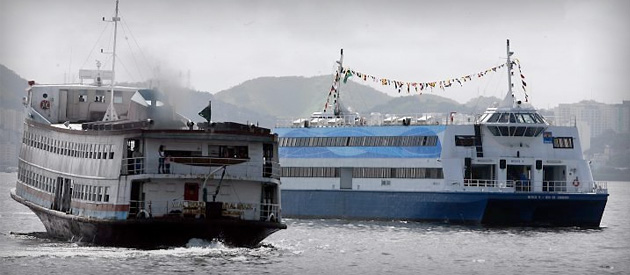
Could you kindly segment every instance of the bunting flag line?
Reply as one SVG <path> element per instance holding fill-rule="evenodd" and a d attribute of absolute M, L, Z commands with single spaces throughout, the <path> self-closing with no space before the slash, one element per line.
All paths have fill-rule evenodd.
<path fill-rule="evenodd" d="M 344 74 L 343 82 L 346 83 L 348 78 L 351 76 L 349 73 L 343 73 L 336 70 L 334 79 L 329 92 L 323 111 L 326 112 L 329 106 L 333 107 L 337 107 L 339 81 L 341 80 L 341 74 Z M 330 102 L 332 98 L 333 103 L 331 104 Z"/>
<path fill-rule="evenodd" d="M 324 107 L 324 113 L 331 105 L 336 107 L 338 98 L 338 87 L 343 75 L 343 83 L 346 84 L 349 78 L 355 76 L 361 80 L 366 81 L 370 80 L 375 83 L 379 83 L 383 86 L 393 86 L 400 94 L 404 89 L 408 94 L 413 90 L 421 95 L 425 91 L 433 91 L 434 88 L 438 88 L 444 91 L 449 88 L 454 84 L 459 84 L 462 88 L 465 83 L 471 81 L 476 78 L 481 78 L 492 72 L 494 73 L 503 68 L 508 64 L 504 63 L 476 73 L 466 75 L 456 78 L 451 78 L 437 81 L 421 82 L 411 82 L 394 80 L 386 78 L 382 78 L 367 74 L 348 68 L 341 68 L 341 71 L 336 70 L 334 79 Z M 521 79 L 521 86 L 525 95 L 525 101 L 528 102 L 527 85 L 525 81 L 525 77 L 522 72 L 520 61 L 516 57 L 511 63 L 511 65 L 517 65 Z M 514 71 L 509 72 L 514 76 Z M 332 98 L 333 104 L 329 104 Z"/>
<path fill-rule="evenodd" d="M 465 82 L 471 81 L 475 78 L 481 78 L 491 73 L 497 72 L 500 69 L 504 68 L 507 64 L 501 64 L 476 73 L 470 74 L 455 78 L 449 78 L 444 80 L 424 82 L 401 81 L 378 77 L 360 72 L 349 68 L 342 68 L 341 74 L 344 75 L 344 82 L 345 84 L 350 77 L 355 76 L 364 81 L 372 80 L 373 82 L 378 83 L 384 86 L 393 86 L 400 93 L 405 89 L 409 94 L 412 89 L 421 94 L 425 90 L 433 91 L 433 88 L 438 88 L 442 90 L 453 86 L 453 84 L 459 84 L 462 88 Z M 521 78 L 522 87 L 525 92 L 527 101 L 525 76 L 522 73 L 520 63 L 517 58 L 515 61 L 511 61 L 512 65 L 517 65 Z"/>
<path fill-rule="evenodd" d="M 526 88 L 527 85 L 525 81 L 525 77 L 522 72 L 520 61 L 519 59 L 515 58 L 514 62 L 513 63 L 517 64 L 517 65 L 521 79 L 521 82 L 522 86 L 521 86 L 525 96 L 525 102 L 528 102 L 528 96 Z"/>

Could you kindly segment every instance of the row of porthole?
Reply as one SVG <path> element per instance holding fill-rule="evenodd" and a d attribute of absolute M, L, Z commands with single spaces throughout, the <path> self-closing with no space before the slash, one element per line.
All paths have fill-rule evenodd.
<path fill-rule="evenodd" d="M 25 145 L 40 149 L 56 154 L 64 155 L 73 157 L 93 159 L 113 159 L 114 157 L 113 145 L 109 144 L 91 144 L 74 142 L 59 140 L 36 134 L 25 131 L 23 137 L 23 142 Z"/>
<path fill-rule="evenodd" d="M 18 180 L 34 188 L 47 193 L 51 195 L 56 193 L 57 184 L 57 180 L 43 175 L 32 170 L 26 169 L 25 164 L 20 163 L 18 171 Z M 72 198 L 89 201 L 108 202 L 109 200 L 109 187 L 99 186 L 94 186 L 82 184 L 77 184 L 73 182 L 71 183 L 72 193 Z"/>

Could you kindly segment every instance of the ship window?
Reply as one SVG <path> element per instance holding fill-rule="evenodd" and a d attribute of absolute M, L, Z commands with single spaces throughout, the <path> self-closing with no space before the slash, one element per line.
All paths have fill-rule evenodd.
<path fill-rule="evenodd" d="M 117 104 L 123 103 L 123 98 L 122 91 L 114 91 L 114 101 L 112 102 L 117 103 L 119 103 Z"/>
<path fill-rule="evenodd" d="M 523 134 L 524 134 L 527 127 L 516 127 L 516 131 L 514 135 L 515 136 L 523 136 Z"/>
<path fill-rule="evenodd" d="M 499 118 L 499 123 L 507 123 L 510 119 L 510 114 L 508 113 L 501 113 L 501 116 Z"/>
<path fill-rule="evenodd" d="M 501 134 L 501 136 L 509 136 L 508 127 L 506 126 L 500 126 L 502 127 L 498 127 Z"/>
<path fill-rule="evenodd" d="M 573 138 L 571 137 L 554 137 L 553 140 L 553 148 L 569 149 L 574 148 L 573 142 Z"/>
<path fill-rule="evenodd" d="M 518 127 L 511 126 L 513 127 L 509 127 L 509 136 L 514 136 L 516 132 L 516 128 Z"/>
<path fill-rule="evenodd" d="M 532 124 L 536 122 L 534 118 L 535 117 L 531 115 L 533 114 L 525 114 L 523 115 L 525 123 L 527 123 Z"/>
<path fill-rule="evenodd" d="M 539 128 L 540 127 L 527 127 L 527 129 L 525 133 L 525 136 L 529 137 L 533 137 L 536 133 Z"/>
<path fill-rule="evenodd" d="M 536 119 L 536 122 L 541 124 L 545 124 L 545 120 L 544 119 L 540 114 L 536 113 L 533 114 L 535 119 Z"/>
<path fill-rule="evenodd" d="M 536 132 L 534 136 L 538 136 L 543 132 L 545 128 L 543 127 L 537 127 L 537 128 Z"/>
<path fill-rule="evenodd" d="M 487 122 L 495 123 L 498 122 L 500 115 L 500 113 L 495 113 L 491 115 Z"/>
<path fill-rule="evenodd" d="M 109 187 L 104 187 L 104 196 L 103 201 L 105 202 L 109 202 Z"/>
<path fill-rule="evenodd" d="M 318 137 L 280 138 L 280 147 L 336 147 L 353 146 L 374 147 L 387 147 L 391 146 L 395 147 L 410 146 L 436 146 L 438 141 L 437 136 L 372 136 L 368 137 L 365 136 L 361 137 Z"/>
<path fill-rule="evenodd" d="M 93 102 L 105 103 L 105 91 L 103 90 L 97 90 L 95 93 L 95 101 Z"/>
<path fill-rule="evenodd" d="M 102 193 L 103 191 L 101 186 L 99 186 L 97 192 L 97 197 L 96 201 L 101 201 L 102 199 L 103 193 Z"/>
<path fill-rule="evenodd" d="M 491 131 L 489 132 L 496 136 L 500 136 L 501 134 L 499 132 L 499 127 L 495 126 L 488 126 L 488 130 Z"/>
<path fill-rule="evenodd" d="M 86 102 L 87 100 L 87 94 L 83 94 L 84 93 L 86 93 L 86 91 L 80 91 L 82 94 L 80 94 L 78 98 L 78 101 L 81 102 Z"/>
<path fill-rule="evenodd" d="M 473 136 L 456 135 L 455 138 L 455 145 L 458 146 L 474 146 L 475 144 L 475 137 Z"/>
<path fill-rule="evenodd" d="M 512 113 L 510 113 L 510 119 L 509 117 L 510 123 L 516 123 L 516 119 L 514 114 Z"/>

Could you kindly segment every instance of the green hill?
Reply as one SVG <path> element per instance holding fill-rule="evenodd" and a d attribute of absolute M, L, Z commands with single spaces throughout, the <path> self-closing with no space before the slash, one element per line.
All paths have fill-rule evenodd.
<path fill-rule="evenodd" d="M 289 76 L 286 77 L 263 77 L 250 80 L 232 88 L 220 92 L 215 95 L 219 100 L 257 112 L 277 117 L 308 117 L 313 111 L 322 111 L 332 84 L 332 76 L 301 77 Z M 349 82 L 341 86 L 341 97 L 345 105 L 351 107 L 360 112 L 366 111 L 379 104 L 392 100 L 389 96 L 370 87 Z"/>

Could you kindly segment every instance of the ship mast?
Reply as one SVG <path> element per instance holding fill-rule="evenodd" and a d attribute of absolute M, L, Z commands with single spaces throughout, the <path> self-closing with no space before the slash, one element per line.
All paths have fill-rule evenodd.
<path fill-rule="evenodd" d="M 510 42 L 508 38 L 507 40 L 507 44 L 506 48 L 507 54 L 507 61 L 506 65 L 508 72 L 507 76 L 508 76 L 508 96 L 512 97 L 513 100 L 513 94 L 511 78 L 512 74 L 512 63 L 510 58 L 512 54 L 514 53 L 510 51 Z"/>
<path fill-rule="evenodd" d="M 104 117 L 102 121 L 111 121 L 118 120 L 118 116 L 114 107 L 114 92 L 115 70 L 116 52 L 117 30 L 117 25 L 119 20 L 120 22 L 120 17 L 118 17 L 118 13 L 119 9 L 118 8 L 119 0 L 116 0 L 115 14 L 112 18 L 112 22 L 114 22 L 114 37 L 113 41 L 112 64 L 112 76 L 110 86 L 111 87 L 109 105 Z"/>
<path fill-rule="evenodd" d="M 337 73 L 335 77 L 334 86 L 335 91 L 336 89 L 337 98 L 335 102 L 334 111 L 334 115 L 338 117 L 341 113 L 340 100 L 340 90 L 341 74 L 343 70 L 343 49 L 341 49 L 340 52 L 340 59 L 336 62 L 338 65 Z"/>

